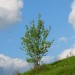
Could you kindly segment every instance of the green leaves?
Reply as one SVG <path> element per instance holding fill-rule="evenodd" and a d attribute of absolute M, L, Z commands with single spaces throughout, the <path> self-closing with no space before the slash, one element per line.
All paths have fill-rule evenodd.
<path fill-rule="evenodd" d="M 26 54 L 31 58 L 29 58 L 26 60 L 30 63 L 39 64 L 39 60 L 40 61 L 42 57 L 46 55 L 46 52 L 48 52 L 47 48 L 48 48 L 52 45 L 53 41 L 54 40 L 50 41 L 47 41 L 47 38 L 51 29 L 50 30 L 46 29 L 45 29 L 44 25 L 44 21 L 40 19 L 40 16 L 38 20 L 38 25 L 36 26 L 34 22 L 34 19 L 32 22 L 29 28 L 26 24 L 26 30 L 24 38 L 23 36 L 21 40 L 23 41 L 22 42 L 21 44 L 23 49 L 24 50 L 28 53 Z M 36 65 L 35 64 L 35 66 L 36 66 Z"/>

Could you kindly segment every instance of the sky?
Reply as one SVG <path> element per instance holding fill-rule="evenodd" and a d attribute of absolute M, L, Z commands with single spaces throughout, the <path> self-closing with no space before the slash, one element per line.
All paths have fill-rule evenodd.
<path fill-rule="evenodd" d="M 62 52 L 66 50 L 75 50 L 75 20 L 75 0 L 0 0 L 0 52 L 1 58 L 2 56 L 7 57 L 7 56 L 16 59 L 14 58 L 19 58 L 21 60 L 25 60 L 27 56 L 26 55 L 25 51 L 24 51 L 20 49 L 21 45 L 21 37 L 23 37 L 25 32 L 25 25 L 31 26 L 30 25 L 30 21 L 33 20 L 36 22 L 37 22 L 38 18 L 38 14 L 41 14 L 41 19 L 43 19 L 45 23 L 45 27 L 48 28 L 50 25 L 51 27 L 51 31 L 49 37 L 48 36 L 47 40 L 51 40 L 54 39 L 54 43 L 52 44 L 51 48 L 48 49 L 49 53 L 48 51 L 47 56 L 48 60 L 50 56 L 51 57 L 55 59 L 60 55 L 64 56 L 63 55 Z M 47 58 L 42 58 L 45 60 Z"/>
<path fill-rule="evenodd" d="M 48 38 L 48 40 L 52 40 L 53 39 L 55 40 L 53 44 L 51 49 L 49 49 L 49 53 L 47 54 L 50 54 L 52 56 L 56 56 L 62 51 L 66 48 L 67 48 L 71 47 L 74 41 L 75 40 L 70 41 L 69 39 L 68 42 L 59 41 L 59 39 L 63 37 L 68 39 L 74 36 L 74 32 L 75 34 L 74 30 L 69 22 L 69 15 L 71 11 L 71 8 L 72 0 L 60 0 L 62 1 L 58 0 L 57 1 L 53 0 L 33 0 L 31 1 L 27 0 L 23 0 L 23 6 L 22 6 L 20 11 L 19 12 L 23 13 L 19 16 L 21 16 L 21 21 L 15 22 L 17 23 L 10 25 L 12 26 L 8 26 L 3 29 L 0 30 L 0 36 L 1 34 L 0 38 L 1 42 L 0 40 L 0 54 L 4 54 L 12 57 L 16 57 L 20 58 L 25 59 L 26 55 L 25 57 L 25 52 L 20 49 L 21 45 L 21 37 L 23 37 L 25 32 L 25 25 L 30 25 L 30 21 L 34 19 L 36 23 L 37 21 L 39 12 L 42 16 L 41 18 L 44 20 L 45 24 L 45 26 L 48 28 L 50 25 L 52 29 L 51 30 L 50 34 Z M 17 12 L 16 10 L 12 10 L 14 13 L 14 15 L 16 15 L 15 13 Z M 14 17 L 13 16 L 12 23 L 14 20 L 13 21 Z M 10 16 L 12 14 L 11 12 Z M 9 19 L 8 22 L 10 21 L 11 22 Z M 10 13 L 9 10 L 8 12 Z"/>

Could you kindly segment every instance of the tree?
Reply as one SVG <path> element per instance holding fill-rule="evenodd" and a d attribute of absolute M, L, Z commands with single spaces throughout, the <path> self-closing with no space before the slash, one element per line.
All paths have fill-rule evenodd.
<path fill-rule="evenodd" d="M 26 25 L 26 31 L 24 37 L 22 37 L 22 42 L 21 43 L 22 47 L 21 48 L 26 51 L 26 52 L 29 57 L 27 58 L 27 62 L 35 64 L 34 65 L 34 67 L 36 67 L 40 65 L 39 62 L 40 62 L 42 57 L 46 55 L 46 52 L 48 52 L 47 48 L 48 50 L 49 46 L 50 48 L 53 42 L 53 40 L 51 41 L 47 41 L 47 38 L 49 33 L 51 29 L 52 28 L 48 29 L 45 29 L 44 25 L 44 21 L 40 19 L 40 17 L 39 15 L 38 21 L 38 25 L 37 26 L 35 25 L 34 20 L 32 22 L 30 28 Z"/>

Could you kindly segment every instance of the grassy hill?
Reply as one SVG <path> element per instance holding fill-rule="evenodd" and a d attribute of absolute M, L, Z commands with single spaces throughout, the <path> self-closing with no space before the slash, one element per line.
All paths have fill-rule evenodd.
<path fill-rule="evenodd" d="M 75 57 L 71 57 L 57 62 L 54 62 L 54 63 L 41 66 L 41 69 L 39 69 L 36 71 L 37 70 L 32 70 L 24 73 L 20 75 L 75 75 Z"/>

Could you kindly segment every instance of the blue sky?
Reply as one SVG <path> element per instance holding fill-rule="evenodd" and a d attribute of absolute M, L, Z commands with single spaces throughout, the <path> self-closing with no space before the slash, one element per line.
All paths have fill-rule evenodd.
<path fill-rule="evenodd" d="M 0 29 L 0 54 L 4 54 L 9 56 L 14 57 L 25 59 L 27 56 L 26 57 L 25 52 L 20 49 L 21 43 L 21 38 L 24 34 L 25 30 L 25 25 L 27 25 L 25 24 L 30 25 L 30 21 L 34 19 L 35 21 L 36 23 L 37 21 L 38 15 L 39 13 L 43 16 L 41 18 L 44 20 L 46 28 L 48 28 L 51 24 L 52 29 L 50 34 L 48 38 L 48 40 L 54 39 L 55 40 L 51 48 L 49 49 L 48 56 L 56 57 L 64 50 L 68 48 L 72 47 L 72 46 L 74 43 L 75 37 L 74 39 L 75 32 L 72 26 L 69 22 L 69 15 L 71 11 L 71 8 L 72 0 L 24 0 L 23 3 L 22 15 L 22 19 L 21 21 L 11 25 L 12 26 L 8 26 L 4 28 Z M 65 39 L 62 39 L 63 38 Z"/>

